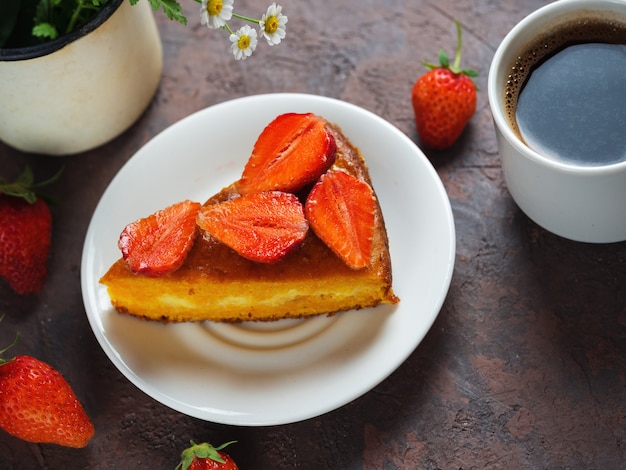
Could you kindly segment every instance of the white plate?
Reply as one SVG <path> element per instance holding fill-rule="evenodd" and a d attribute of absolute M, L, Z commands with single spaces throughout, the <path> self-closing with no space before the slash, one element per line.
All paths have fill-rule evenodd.
<path fill-rule="evenodd" d="M 284 424 L 311 418 L 342 406 L 373 388 L 388 376 L 413 352 L 430 328 L 446 297 L 453 271 L 455 255 L 454 221 L 445 189 L 429 161 L 408 137 L 380 117 L 356 106 L 330 98 L 298 94 L 271 94 L 242 98 L 209 107 L 178 122 L 151 140 L 129 160 L 108 186 L 96 209 L 87 232 L 83 253 L 81 280 L 86 313 L 97 340 L 114 365 L 134 384 L 157 401 L 187 415 L 217 423 L 254 426 Z M 282 321 L 267 324 L 245 323 L 237 325 L 204 323 L 162 324 L 144 321 L 114 312 L 105 288 L 97 281 L 120 255 L 116 243 L 124 225 L 184 198 L 203 201 L 239 177 L 259 132 L 277 115 L 286 112 L 314 112 L 337 124 L 365 156 L 384 214 L 389 235 L 394 279 L 394 290 L 401 299 L 400 304 L 298 321 Z"/>

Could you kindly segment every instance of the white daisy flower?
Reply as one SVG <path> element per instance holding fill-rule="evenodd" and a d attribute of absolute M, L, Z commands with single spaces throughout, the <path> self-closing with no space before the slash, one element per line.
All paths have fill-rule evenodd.
<path fill-rule="evenodd" d="M 226 22 L 232 18 L 233 8 L 233 0 L 202 0 L 201 15 L 201 23 L 211 29 L 218 29 L 226 25 Z"/>
<path fill-rule="evenodd" d="M 252 54 L 256 47 L 258 42 L 256 30 L 247 25 L 245 25 L 238 30 L 237 32 L 230 35 L 231 49 L 234 55 L 237 60 L 244 60 Z"/>
<path fill-rule="evenodd" d="M 282 6 L 275 3 L 269 6 L 266 13 L 262 17 L 259 23 L 260 29 L 260 33 L 267 41 L 270 46 L 279 44 L 286 35 L 286 24 L 288 20 L 287 16 L 282 14 Z"/>

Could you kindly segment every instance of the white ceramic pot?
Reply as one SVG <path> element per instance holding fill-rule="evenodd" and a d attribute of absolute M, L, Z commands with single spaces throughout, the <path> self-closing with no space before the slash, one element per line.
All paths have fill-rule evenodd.
<path fill-rule="evenodd" d="M 157 89 L 162 71 L 162 46 L 152 11 L 147 0 L 142 0 L 132 7 L 129 0 L 110 0 L 100 13 L 87 25 L 80 30 L 45 45 L 16 49 L 0 49 L 0 140 L 22 151 L 51 155 L 66 155 L 79 153 L 96 147 L 119 135 L 134 123 L 151 101 Z"/>

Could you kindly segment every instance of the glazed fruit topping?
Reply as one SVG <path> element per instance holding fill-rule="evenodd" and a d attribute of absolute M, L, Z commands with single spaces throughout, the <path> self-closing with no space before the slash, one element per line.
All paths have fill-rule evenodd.
<path fill-rule="evenodd" d="M 194 242 L 197 233 L 196 226 L 196 217 L 201 207 L 201 203 L 186 200 L 174 204 L 149 216 L 131 223 L 124 228 L 120 236 L 118 244 L 123 256 L 132 272 L 145 275 L 149 277 L 159 277 L 170 273 L 178 269 L 183 263 Z"/>
<path fill-rule="evenodd" d="M 307 185 L 313 183 L 334 163 L 336 147 L 335 140 L 326 128 L 327 120 L 311 113 L 304 114 L 288 113 L 277 117 L 262 131 L 255 144 L 251 155 L 245 167 L 239 182 L 239 190 L 242 195 L 272 190 L 296 193 Z"/>
<path fill-rule="evenodd" d="M 375 219 L 374 215 L 376 203 L 371 185 L 341 170 L 330 170 L 322 176 L 318 182 L 314 185 L 305 203 L 305 211 L 312 230 L 326 245 L 350 267 L 356 269 L 366 267 L 370 262 Z"/>
<path fill-rule="evenodd" d="M 197 219 L 198 225 L 222 243 L 228 246 L 244 257 L 253 261 L 268 263 L 276 263 L 299 245 L 304 239 L 308 230 L 308 225 L 302 205 L 295 195 L 278 191 L 266 191 L 238 197 L 219 204 L 204 206 L 199 213 Z"/>
<path fill-rule="evenodd" d="M 166 275 L 178 269 L 184 262 L 199 232 L 224 244 L 246 259 L 269 264 L 278 262 L 303 242 L 310 226 L 318 237 L 341 259 L 354 270 L 370 265 L 375 221 L 376 202 L 373 190 L 369 184 L 334 166 L 337 149 L 335 139 L 328 129 L 326 120 L 314 114 L 287 113 L 278 116 L 262 131 L 240 178 L 236 184 L 237 196 L 229 200 L 203 206 L 196 202 L 184 201 L 128 225 L 120 235 L 119 246 L 131 271 L 153 277 Z"/>

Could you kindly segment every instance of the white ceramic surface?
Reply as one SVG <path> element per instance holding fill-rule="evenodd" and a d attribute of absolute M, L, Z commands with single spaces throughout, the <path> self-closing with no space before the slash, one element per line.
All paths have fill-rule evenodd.
<path fill-rule="evenodd" d="M 160 38 L 149 2 L 143 0 L 131 7 L 129 0 L 124 0 L 111 17 L 94 30 L 56 51 L 49 54 L 24 60 L 0 60 L 0 140 L 22 151 L 51 155 L 76 154 L 96 147 L 119 135 L 135 122 L 151 101 L 157 89 L 162 70 L 162 48 Z"/>
<path fill-rule="evenodd" d="M 82 285 L 85 307 L 93 332 L 107 355 L 123 374 L 149 396 L 178 411 L 204 420 L 235 425 L 269 425 L 293 422 L 317 416 L 350 402 L 381 382 L 411 354 L 429 330 L 447 294 L 455 261 L 454 221 L 445 189 L 429 161 L 411 140 L 391 124 L 362 108 L 329 98 L 297 94 L 271 94 L 243 98 L 209 107 L 178 122 L 150 141 L 127 162 L 104 193 L 94 213 L 85 240 L 82 264 Z M 269 323 L 215 324 L 211 323 L 161 324 L 136 319 L 113 311 L 105 288 L 97 281 L 120 255 L 116 245 L 121 229 L 128 223 L 184 198 L 203 201 L 239 177 L 259 133 L 276 115 L 286 112 L 314 112 L 336 123 L 364 154 L 383 210 L 389 234 L 395 293 L 401 298 L 400 304 L 309 319 Z"/>
<path fill-rule="evenodd" d="M 515 58 L 531 40 L 537 34 L 577 15 L 576 11 L 585 10 L 584 14 L 611 18 L 626 22 L 626 3 L 622 0 L 560 0 L 545 6 L 526 17 L 509 32 L 496 51 L 489 71 L 488 92 L 505 179 L 511 195 L 521 209 L 539 225 L 560 236 L 577 241 L 596 243 L 618 242 L 626 240 L 626 161 L 607 166 L 582 167 L 544 157 L 524 144 L 511 129 L 507 121 L 503 104 L 504 88 L 510 66 Z"/>

